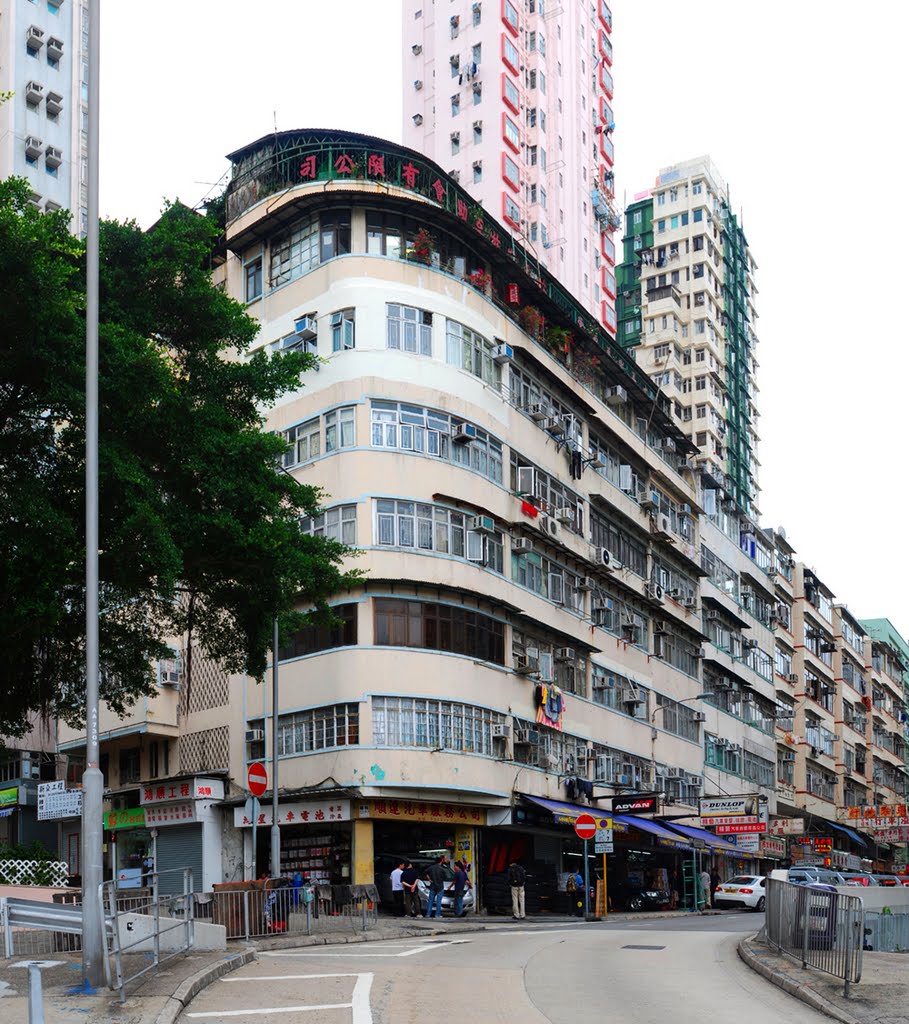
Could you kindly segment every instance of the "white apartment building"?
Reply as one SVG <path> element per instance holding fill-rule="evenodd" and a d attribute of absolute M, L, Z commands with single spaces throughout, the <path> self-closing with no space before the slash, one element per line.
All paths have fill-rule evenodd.
<path fill-rule="evenodd" d="M 708 156 L 662 168 L 652 189 L 638 195 L 626 210 L 624 260 L 619 273 L 621 288 L 619 341 L 636 350 L 638 361 L 653 377 L 670 400 L 686 434 L 698 445 L 704 469 L 710 472 L 724 496 L 752 519 L 759 515 L 756 355 L 755 263 L 741 224 L 729 204 L 727 187 Z"/>
<path fill-rule="evenodd" d="M 866 797 L 896 799 L 899 671 L 844 612 L 835 612 L 820 584 L 810 591 L 783 533 L 758 531 L 731 503 L 707 498 L 715 488 L 688 457 L 693 449 L 651 380 L 523 247 L 503 244 L 504 232 L 444 170 L 411 149 L 339 130 L 272 133 L 232 153 L 224 246 L 216 255 L 215 279 L 262 324 L 255 350 L 301 349 L 319 356 L 319 366 L 267 413 L 266 426 L 286 438 L 285 471 L 325 491 L 325 511 L 300 526 L 357 548 L 366 581 L 332 600 L 336 623 L 297 632 L 281 650 L 277 708 L 267 686 L 203 663 L 186 694 L 179 654 L 159 666 L 160 692 L 121 720 L 102 716 L 102 762 L 115 829 L 109 870 L 128 871 L 147 856 L 150 824 L 156 826 L 159 867 L 191 864 L 204 883 L 252 878 L 268 863 L 270 804 L 260 811 L 255 843 L 244 778 L 251 762 L 273 758 L 272 727 L 277 714 L 281 869 L 323 884 L 372 883 L 392 856 L 444 851 L 470 862 L 483 906 L 503 906 L 503 872 L 512 857 L 532 867 L 537 905 L 565 909 L 557 875 L 583 862 L 571 825 L 584 808 L 612 819 L 615 839 L 607 873 L 615 884 L 640 878 L 687 894 L 698 840 L 722 873 L 766 868 L 792 855 L 785 837 L 752 834 L 732 843 L 699 827 L 699 797 L 750 797 L 767 823 L 800 821 L 806 835 L 835 833 L 842 799 L 864 780 Z M 836 792 L 826 778 L 839 773 L 826 748 L 859 770 L 858 740 L 845 738 L 836 715 L 808 692 L 819 679 L 840 686 L 829 665 L 848 655 L 864 678 L 883 692 L 880 728 L 863 724 L 866 740 L 883 748 Z M 843 863 L 886 861 L 849 830 L 836 833 Z M 60 727 L 60 749 L 77 771 L 85 735 Z M 613 801 L 634 796 L 650 802 L 647 814 L 626 815 Z M 539 328 L 539 317 L 562 331 L 558 343 Z"/>
<path fill-rule="evenodd" d="M 604 0 L 588 4 L 559 4 L 552 0 L 454 0 L 443 5 L 425 0 L 404 0 L 402 51 L 404 73 L 403 140 L 406 146 L 421 151 L 440 165 L 547 268 L 582 305 L 615 334 L 615 232 L 622 224 L 613 204 L 612 11 Z"/>
<path fill-rule="evenodd" d="M 72 213 L 72 230 L 83 235 L 87 229 L 86 155 L 88 8 L 86 0 L 0 0 L 0 92 L 13 92 L 12 97 L 0 105 L 0 178 L 16 175 L 26 178 L 32 187 L 32 203 L 43 210 L 69 209 Z"/>

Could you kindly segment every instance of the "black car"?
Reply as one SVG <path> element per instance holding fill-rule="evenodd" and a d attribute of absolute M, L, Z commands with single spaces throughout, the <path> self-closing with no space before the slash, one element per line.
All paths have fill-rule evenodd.
<path fill-rule="evenodd" d="M 630 885 L 626 883 L 610 883 L 608 887 L 608 895 L 613 909 L 620 910 L 639 911 L 649 909 L 661 909 L 669 906 L 671 899 L 670 891 L 642 886 Z"/>

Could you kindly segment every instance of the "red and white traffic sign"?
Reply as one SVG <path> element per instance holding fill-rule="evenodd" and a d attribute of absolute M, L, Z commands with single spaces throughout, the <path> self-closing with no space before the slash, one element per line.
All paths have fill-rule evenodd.
<path fill-rule="evenodd" d="M 259 762 L 255 762 L 248 768 L 247 781 L 249 790 L 253 796 L 259 797 L 266 791 L 268 784 L 267 770 L 263 764 Z"/>
<path fill-rule="evenodd" d="M 594 838 L 597 830 L 597 823 L 595 818 L 589 813 L 582 813 L 577 818 L 574 825 L 575 831 L 579 838 L 586 840 Z"/>

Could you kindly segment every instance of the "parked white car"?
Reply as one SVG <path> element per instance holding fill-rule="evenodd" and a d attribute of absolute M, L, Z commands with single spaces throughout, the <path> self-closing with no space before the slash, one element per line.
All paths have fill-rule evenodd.
<path fill-rule="evenodd" d="M 718 885 L 713 895 L 713 902 L 715 907 L 736 906 L 752 909 L 759 912 L 764 910 L 765 902 L 765 876 L 751 876 L 739 875 Z"/>

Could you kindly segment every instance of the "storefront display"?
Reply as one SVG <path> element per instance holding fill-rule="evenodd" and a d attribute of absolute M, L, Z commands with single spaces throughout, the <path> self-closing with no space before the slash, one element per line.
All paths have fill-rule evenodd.
<path fill-rule="evenodd" d="M 281 828 L 281 874 L 289 877 L 299 872 L 304 880 L 319 884 L 341 884 L 350 881 L 351 840 L 349 827 L 315 835 L 303 834 L 299 828 Z"/>

